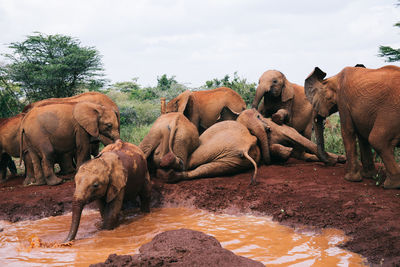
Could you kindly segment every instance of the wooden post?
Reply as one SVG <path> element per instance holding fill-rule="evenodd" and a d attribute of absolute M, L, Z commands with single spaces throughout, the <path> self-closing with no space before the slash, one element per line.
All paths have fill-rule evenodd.
<path fill-rule="evenodd" d="M 163 97 L 161 99 L 161 114 L 165 114 L 166 112 L 166 99 L 167 98 Z"/>

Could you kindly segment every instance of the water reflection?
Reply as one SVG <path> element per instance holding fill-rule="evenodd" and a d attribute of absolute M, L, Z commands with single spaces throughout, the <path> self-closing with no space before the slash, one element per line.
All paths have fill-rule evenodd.
<path fill-rule="evenodd" d="M 361 266 L 363 259 L 358 255 L 335 247 L 346 239 L 339 230 L 327 229 L 320 234 L 310 233 L 297 233 L 292 229 L 278 224 L 265 217 L 247 216 L 217 215 L 193 209 L 179 208 L 153 209 L 150 214 L 130 217 L 116 229 L 109 231 L 100 231 L 97 227 L 100 223 L 100 217 L 98 211 L 84 210 L 76 241 L 71 247 L 53 248 L 29 248 L 29 237 L 38 236 L 43 242 L 61 242 L 68 234 L 71 218 L 71 214 L 43 219 L 38 221 L 26 221 L 13 224 L 0 220 L 0 228 L 4 229 L 0 234 L 0 251 L 2 266 L 61 266 L 70 265 L 81 266 L 104 261 L 110 253 L 123 254 L 136 254 L 140 246 L 150 241 L 157 234 L 164 231 L 185 228 L 201 231 L 211 235 L 218 239 L 224 248 L 231 250 L 236 254 L 254 259 L 271 266 Z"/>

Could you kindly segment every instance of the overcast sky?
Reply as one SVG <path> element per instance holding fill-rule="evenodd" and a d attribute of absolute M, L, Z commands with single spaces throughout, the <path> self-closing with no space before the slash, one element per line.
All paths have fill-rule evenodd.
<path fill-rule="evenodd" d="M 377 57 L 379 45 L 389 45 L 396 48 L 400 47 L 400 29 L 392 26 L 400 20 L 400 7 L 396 7 L 397 0 L 282 0 L 278 1 L 262 0 L 106 0 L 0 0 L 0 53 L 10 52 L 6 46 L 11 42 L 22 41 L 29 35 L 36 31 L 48 34 L 63 34 L 78 38 L 83 46 L 94 46 L 102 54 L 106 76 L 112 82 L 127 81 L 135 77 L 139 77 L 138 84 L 156 86 L 157 77 L 166 74 L 170 76 L 175 75 L 177 81 L 191 87 L 200 86 L 212 78 L 221 78 L 226 74 L 232 75 L 236 70 L 241 78 L 245 78 L 250 82 L 257 82 L 260 75 L 268 69 L 276 69 L 282 71 L 290 81 L 303 85 L 304 79 L 317 65 L 330 76 L 336 74 L 345 66 L 361 63 L 373 69 L 387 64 L 382 58 Z"/>

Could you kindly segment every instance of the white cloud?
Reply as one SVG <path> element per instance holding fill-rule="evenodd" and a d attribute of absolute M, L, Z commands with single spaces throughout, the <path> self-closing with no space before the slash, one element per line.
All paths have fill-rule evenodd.
<path fill-rule="evenodd" d="M 186 0 L 114 0 L 67 1 L 33 0 L 0 0 L 0 28 L 2 44 L 23 40 L 28 35 L 38 31 L 48 34 L 61 33 L 81 39 L 82 45 L 95 46 L 103 56 L 106 73 L 113 82 L 129 80 L 133 77 L 139 77 L 139 83 L 146 85 L 155 85 L 157 76 L 164 74 L 175 75 L 179 82 L 198 86 L 208 80 L 238 71 L 239 75 L 254 83 L 265 70 L 271 68 L 278 69 L 284 72 L 290 80 L 301 84 L 315 66 L 321 66 L 329 75 L 333 75 L 345 66 L 357 63 L 363 63 L 369 67 L 378 67 L 387 63 L 376 56 L 379 45 L 400 45 L 398 28 L 394 28 L 393 24 L 400 20 L 400 7 L 396 9 L 394 0 L 357 0 L 321 1 L 307 0 L 303 1 L 219 0 L 190 1 Z M 0 54 L 8 51 L 3 44 L 0 48 Z"/>

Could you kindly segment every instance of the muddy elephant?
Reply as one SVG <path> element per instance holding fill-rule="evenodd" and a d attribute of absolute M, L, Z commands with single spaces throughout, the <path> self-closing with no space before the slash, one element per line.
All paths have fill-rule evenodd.
<path fill-rule="evenodd" d="M 220 115 L 222 108 L 227 107 L 238 114 L 246 108 L 246 104 L 240 95 L 232 89 L 224 87 L 214 89 L 201 91 L 191 91 L 187 90 L 175 98 L 168 102 L 166 109 L 166 113 L 175 112 L 179 112 L 184 114 L 196 127 L 201 134 L 206 129 L 216 123 Z"/>
<path fill-rule="evenodd" d="M 62 154 L 75 153 L 77 169 L 84 162 L 90 159 L 90 138 L 98 138 L 100 134 L 105 136 L 113 141 L 119 139 L 118 122 L 115 112 L 111 109 L 100 105 L 87 102 L 69 103 L 58 103 L 35 107 L 26 114 L 21 124 L 21 151 L 26 148 L 32 159 L 36 181 L 31 184 L 38 185 L 43 184 L 54 185 L 63 181 L 55 176 L 53 167 L 55 162 L 56 154 Z"/>
<path fill-rule="evenodd" d="M 341 131 L 347 159 L 345 179 L 349 181 L 361 181 L 363 177 L 373 177 L 376 173 L 371 147 L 379 154 L 385 165 L 387 177 L 384 183 L 384 188 L 400 188 L 400 168 L 394 158 L 394 148 L 399 145 L 400 135 L 400 68 L 391 65 L 376 69 L 371 69 L 360 67 L 346 67 L 335 76 L 325 79 L 326 73 L 317 67 L 305 80 L 305 89 L 307 97 L 316 112 L 315 129 L 318 147 L 318 157 L 325 162 L 329 163 L 324 150 L 323 125 L 324 119 L 334 112 L 339 111 Z M 356 143 L 357 138 L 360 149 L 362 169 L 358 161 Z"/>
<path fill-rule="evenodd" d="M 148 161 L 148 165 L 154 167 L 155 169 L 162 168 L 171 168 L 178 171 L 186 170 L 188 161 L 187 162 L 188 157 L 199 145 L 199 136 L 197 128 L 181 113 L 177 112 L 173 112 L 171 113 L 163 114 L 155 121 L 150 130 L 139 145 Z"/>
<path fill-rule="evenodd" d="M 308 101 L 305 95 L 304 88 L 305 87 L 289 82 L 284 74 L 276 70 L 268 70 L 261 75 L 257 89 L 255 98 L 252 104 L 252 108 L 256 108 L 265 118 L 272 117 L 273 121 L 279 124 L 285 123 L 295 129 L 306 138 L 311 139 L 312 127 L 312 106 Z M 259 107 L 259 104 L 263 97 L 263 101 Z"/>
<path fill-rule="evenodd" d="M 79 168 L 75 178 L 75 189 L 72 207 L 72 219 L 69 233 L 66 239 L 67 242 L 75 239 L 79 226 L 82 211 L 85 205 L 93 201 L 96 201 L 100 211 L 103 222 L 102 229 L 112 229 L 118 224 L 118 216 L 124 201 L 130 201 L 135 202 L 139 195 L 141 212 L 150 212 L 150 204 L 151 184 L 146 162 L 143 152 L 135 145 L 117 140 L 114 144 L 110 144 L 103 149 L 99 156 L 85 163 Z"/>
<path fill-rule="evenodd" d="M 20 126 L 23 119 L 26 113 L 21 113 L 13 117 L 0 119 L 0 165 L 1 181 L 5 181 L 6 177 L 7 165 L 12 173 L 16 174 L 16 170 L 15 165 L 11 157 L 20 157 Z M 65 174 L 73 172 L 74 168 L 72 160 L 68 155 L 57 155 L 56 162 L 60 164 L 61 173 Z M 23 184 L 27 186 L 34 177 L 33 167 L 31 159 L 28 152 L 27 154 L 26 151 L 23 154 L 25 165 L 25 174 L 26 178 Z"/>
<path fill-rule="evenodd" d="M 61 98 L 52 98 L 46 99 L 29 104 L 25 106 L 22 112 L 27 112 L 33 108 L 39 106 L 47 105 L 54 103 L 77 102 L 81 102 L 85 101 L 101 105 L 108 108 L 112 109 L 115 113 L 117 117 L 118 121 L 118 128 L 120 131 L 120 114 L 118 106 L 106 95 L 98 92 L 86 92 L 81 94 L 69 97 Z M 91 150 L 93 155 L 97 155 L 99 148 L 99 139 L 105 145 L 111 144 L 113 142 L 109 138 L 100 134 L 98 139 L 92 139 L 91 142 L 93 144 Z"/>

